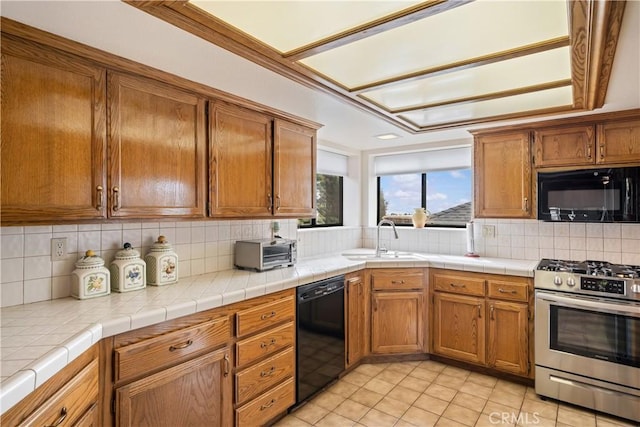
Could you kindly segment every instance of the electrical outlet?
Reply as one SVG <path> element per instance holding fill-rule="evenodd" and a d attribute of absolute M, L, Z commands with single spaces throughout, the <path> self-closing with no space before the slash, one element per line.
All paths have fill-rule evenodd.
<path fill-rule="evenodd" d="M 496 233 L 495 230 L 495 225 L 483 225 L 482 228 L 482 236 L 486 238 L 495 238 Z"/>
<path fill-rule="evenodd" d="M 65 258 L 67 254 L 67 240 L 66 236 L 61 238 L 51 238 L 51 261 L 61 260 Z"/>

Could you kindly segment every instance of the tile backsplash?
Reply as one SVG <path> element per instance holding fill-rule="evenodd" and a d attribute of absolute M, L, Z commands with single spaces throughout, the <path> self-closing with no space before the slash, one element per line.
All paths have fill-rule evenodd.
<path fill-rule="evenodd" d="M 93 249 L 109 264 L 124 242 L 129 242 L 144 255 L 159 235 L 165 235 L 179 256 L 181 277 L 227 270 L 233 267 L 233 245 L 236 240 L 271 237 L 271 220 L 244 220 L 246 221 L 145 222 L 18 227 L 0 227 L 0 306 L 4 307 L 66 297 L 70 295 L 70 274 L 75 268 L 74 263 L 89 249 Z M 542 258 L 555 258 L 573 260 L 589 259 L 640 265 L 640 224 L 551 223 L 532 220 L 476 219 L 474 223 L 475 250 L 480 256 L 534 260 Z M 377 227 L 332 227 L 297 230 L 297 220 L 280 220 L 280 236 L 298 239 L 298 258 L 307 258 L 339 253 L 346 250 L 360 247 L 375 248 Z M 466 233 L 465 229 L 433 228 L 421 229 L 398 227 L 399 240 L 394 239 L 392 230 L 385 226 L 380 229 L 381 244 L 389 250 L 412 251 L 453 255 L 464 255 L 466 251 Z M 67 237 L 67 257 L 60 261 L 51 261 L 51 238 Z M 484 225 L 495 231 L 492 235 L 484 235 Z"/>

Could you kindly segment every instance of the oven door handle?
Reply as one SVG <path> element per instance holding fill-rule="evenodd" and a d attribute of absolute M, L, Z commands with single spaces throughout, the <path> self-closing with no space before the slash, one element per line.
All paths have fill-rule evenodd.
<path fill-rule="evenodd" d="M 595 311 L 628 316 L 638 318 L 640 318 L 640 306 L 631 304 L 627 304 L 617 303 L 600 300 L 595 301 L 590 299 L 586 299 L 579 296 L 566 297 L 553 294 L 538 292 L 535 298 L 557 305 L 565 307 L 583 309 L 590 309 Z"/>

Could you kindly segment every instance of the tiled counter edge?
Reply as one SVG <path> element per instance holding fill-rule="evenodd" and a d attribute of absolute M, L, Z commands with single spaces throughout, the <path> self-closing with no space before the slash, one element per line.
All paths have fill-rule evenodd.
<path fill-rule="evenodd" d="M 15 361 L 25 365 L 10 368 L 11 361 L 2 359 L 4 379 L 0 385 L 0 414 L 5 412 L 54 375 L 81 354 L 103 338 L 187 315 L 295 287 L 334 276 L 366 268 L 411 267 L 431 267 L 531 277 L 536 263 L 529 261 L 483 258 L 467 258 L 459 256 L 420 254 L 420 259 L 406 260 L 385 259 L 381 260 L 351 260 L 340 255 L 303 259 L 294 267 L 274 270 L 260 273 L 238 270 L 229 270 L 185 278 L 177 284 L 160 287 L 148 287 L 144 290 L 128 293 L 113 293 L 107 297 L 85 300 L 68 298 L 7 308 L 1 311 L 3 324 L 14 321 L 26 328 L 39 323 L 33 319 L 41 319 L 41 323 L 55 320 L 70 328 L 66 338 L 50 348 L 45 346 L 33 346 L 31 350 L 46 348 L 45 353 L 29 352 L 29 346 L 18 351 L 26 358 Z M 24 324 L 26 317 L 31 320 L 30 324 Z M 67 309 L 71 304 L 74 309 L 72 313 Z"/>

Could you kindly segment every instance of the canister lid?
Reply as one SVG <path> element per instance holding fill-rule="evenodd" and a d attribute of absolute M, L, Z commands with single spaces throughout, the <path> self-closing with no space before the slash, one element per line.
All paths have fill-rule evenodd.
<path fill-rule="evenodd" d="M 126 259 L 130 259 L 139 258 L 140 254 L 138 250 L 134 249 L 132 245 L 128 242 L 123 245 L 123 249 L 117 251 L 115 255 L 115 259 L 121 260 Z"/>
<path fill-rule="evenodd" d="M 76 267 L 84 268 L 91 267 L 98 267 L 104 265 L 104 261 L 101 257 L 97 256 L 93 250 L 88 250 L 85 252 L 85 256 L 78 260 L 75 264 Z"/>
<path fill-rule="evenodd" d="M 157 240 L 157 241 L 153 243 L 151 247 L 151 251 L 162 251 L 171 250 L 171 246 L 165 236 L 161 235 L 160 235 Z"/>

